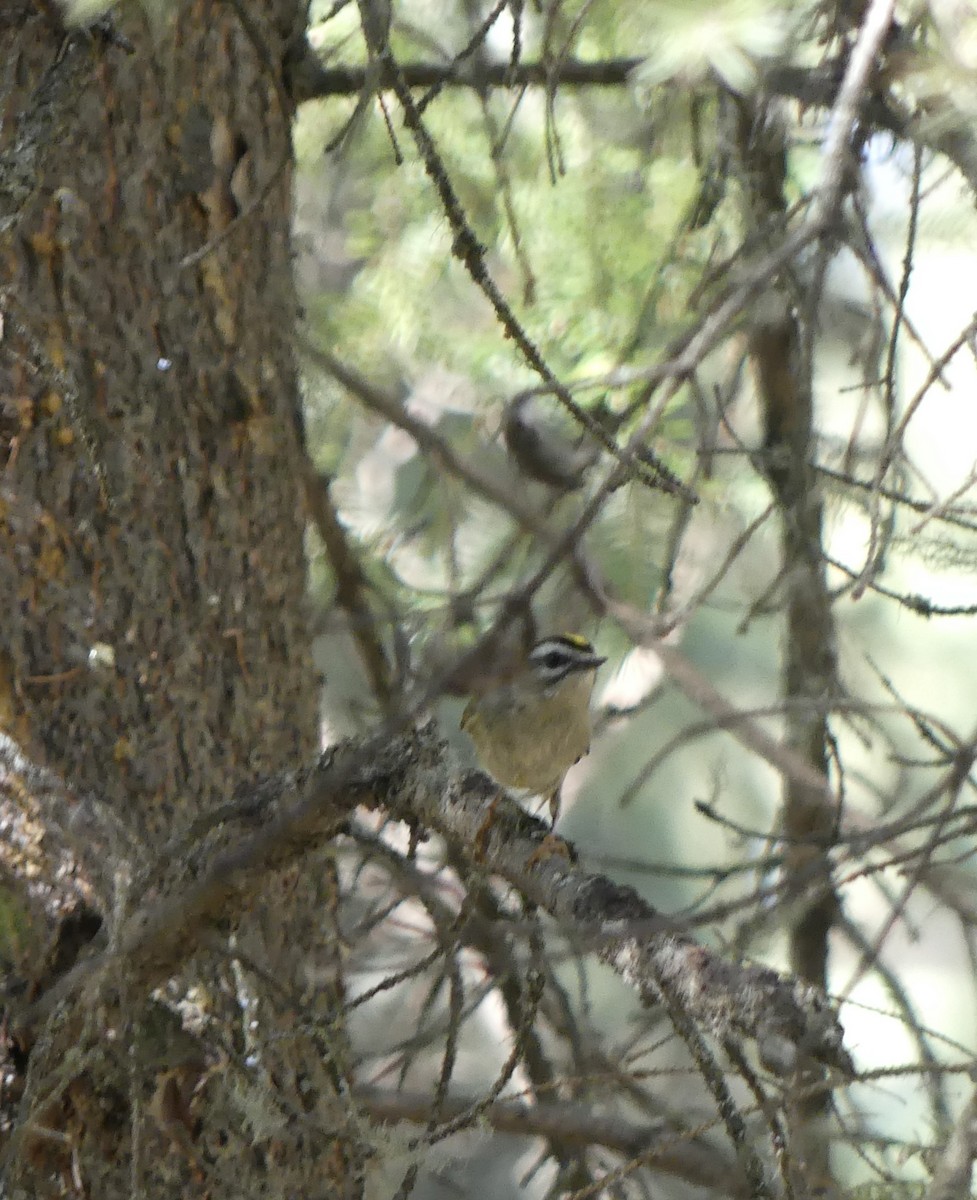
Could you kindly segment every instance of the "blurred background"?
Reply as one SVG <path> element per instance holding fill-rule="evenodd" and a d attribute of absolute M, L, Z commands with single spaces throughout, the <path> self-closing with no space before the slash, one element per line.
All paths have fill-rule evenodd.
<path fill-rule="evenodd" d="M 820 748 L 836 800 L 819 844 L 835 907 L 821 981 L 836 999 L 861 1079 L 837 1097 L 831 1141 L 844 1187 L 923 1179 L 926 1146 L 947 1136 L 975 1045 L 975 871 L 972 855 L 974 615 L 977 611 L 974 192 L 959 131 L 973 118 L 977 18 L 971 5 L 899 5 L 838 169 L 845 178 L 827 236 L 774 263 L 778 249 L 824 191 L 831 105 L 870 6 L 716 0 L 710 3 L 480 4 L 463 0 L 415 0 L 385 12 L 397 61 L 430 64 L 441 84 L 412 91 L 445 175 L 485 253 L 484 262 L 523 330 L 575 402 L 621 446 L 641 427 L 649 449 L 694 490 L 698 503 L 633 478 L 600 494 L 613 461 L 527 362 L 453 247 L 457 234 L 392 97 L 363 90 L 306 102 L 298 119 L 297 264 L 303 307 L 305 417 L 310 448 L 366 579 L 354 606 L 333 603 L 346 570 L 319 535 L 310 532 L 326 742 L 367 730 L 391 700 L 378 693 L 368 646 L 388 664 L 394 694 L 415 696 L 430 679 L 449 677 L 435 714 L 465 761 L 472 749 L 456 727 L 472 679 L 451 679 L 451 669 L 551 552 L 543 531 L 568 531 L 597 495 L 596 513 L 528 601 L 537 633 L 580 630 L 609 658 L 598 677 L 594 750 L 568 777 L 559 827 L 588 867 L 627 883 L 723 953 L 796 970 L 799 905 L 785 878 L 785 779 L 744 736 L 693 699 L 656 652 L 657 637 L 758 729 L 797 748 L 797 711 L 822 721 Z M 592 1072 L 628 1071 L 657 1097 L 659 1119 L 710 1105 L 662 1022 L 641 1011 L 621 982 L 567 946 L 551 951 Z M 554 1179 L 533 1141 L 470 1131 L 422 1175 L 418 1196 L 546 1194 Z M 401 1044 L 424 1002 L 394 987 L 362 1017 L 363 1079 L 385 1080 L 403 1068 Z M 310 38 L 326 66 L 367 62 L 361 5 L 314 4 Z M 460 1076 L 475 1094 L 490 1082 L 509 1033 L 490 988 L 470 1021 Z M 356 991 L 376 986 L 427 927 L 401 907 L 402 926 L 354 952 Z M 815 515 L 811 592 L 791 560 L 791 487 Z M 822 659 L 813 674 L 790 650 L 807 593 Z M 781 363 L 798 395 L 771 394 L 764 344 L 770 330 L 790 341 Z M 736 287 L 773 263 L 715 335 L 692 343 Z M 580 86 L 558 80 L 579 61 L 614 66 Z M 702 1195 L 692 1182 L 658 1178 L 647 1196 Z M 518 83 L 520 65 L 549 63 L 550 81 Z M 655 375 L 694 343 L 692 370 Z M 421 1054 L 403 1077 L 423 1088 L 430 1066 Z M 508 64 L 513 84 L 504 88 L 478 82 Z M 621 608 L 596 606 L 581 571 Z M 452 892 L 435 852 L 423 868 Z M 403 830 L 377 831 L 403 847 Z"/>

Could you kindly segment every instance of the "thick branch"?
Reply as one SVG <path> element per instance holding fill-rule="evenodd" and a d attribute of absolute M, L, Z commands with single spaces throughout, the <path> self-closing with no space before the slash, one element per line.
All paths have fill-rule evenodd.
<path fill-rule="evenodd" d="M 405 84 L 410 88 L 463 87 L 483 91 L 489 88 L 535 86 L 619 86 L 627 82 L 629 73 L 642 63 L 641 58 L 622 58 L 588 62 L 566 58 L 557 63 L 533 62 L 517 63 L 467 63 L 462 67 L 438 63 L 411 63 L 400 66 Z M 365 65 L 328 68 L 304 62 L 300 82 L 293 86 L 296 101 L 319 97 L 361 94 L 369 81 L 369 68 Z"/>
<path fill-rule="evenodd" d="M 564 933 L 590 949 L 632 986 L 646 1005 L 654 1005 L 664 996 L 699 1026 L 721 1038 L 755 1038 L 762 1058 L 779 1071 L 791 1070 L 801 1052 L 845 1071 L 850 1067 L 839 1024 L 821 993 L 761 967 L 727 962 L 683 934 L 629 889 L 554 856 L 532 865 L 546 828 L 514 803 L 497 805 L 495 823 L 484 837 L 486 809 L 497 796 L 497 786 L 481 772 L 459 772 L 432 726 L 404 736 L 377 738 L 366 744 L 347 743 L 326 754 L 309 772 L 270 779 L 245 798 L 214 814 L 206 831 L 184 852 L 175 851 L 138 893 L 150 896 L 115 930 L 109 950 L 79 965 L 26 1015 L 30 1023 L 44 1017 L 60 1000 L 99 1004 L 106 986 L 123 978 L 131 993 L 160 984 L 191 956 L 214 921 L 232 917 L 260 894 L 269 873 L 335 836 L 356 804 L 381 807 L 396 817 L 440 832 L 463 852 L 482 842 L 481 865 L 511 881 L 558 921 Z"/>
<path fill-rule="evenodd" d="M 623 86 L 643 59 L 627 57 L 587 62 L 571 58 L 552 63 L 538 62 L 470 64 L 458 69 L 450 64 L 416 62 L 399 66 L 408 88 L 461 87 L 476 90 L 541 86 L 569 88 Z M 867 123 L 944 155 L 957 166 L 972 188 L 977 193 L 977 140 L 968 126 L 948 112 L 938 114 L 943 119 L 921 119 L 903 111 L 890 96 L 877 94 L 862 97 L 860 117 Z M 760 89 L 768 95 L 794 99 L 807 107 L 830 108 L 836 103 L 844 71 L 842 62 L 830 60 L 814 68 L 774 63 L 761 76 Z M 361 95 L 369 83 L 367 66 L 322 67 L 310 52 L 291 81 L 295 102 L 324 97 Z"/>

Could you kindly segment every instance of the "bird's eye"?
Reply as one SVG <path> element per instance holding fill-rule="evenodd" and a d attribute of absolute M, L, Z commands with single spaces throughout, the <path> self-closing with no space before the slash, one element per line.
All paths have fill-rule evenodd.
<path fill-rule="evenodd" d="M 557 669 L 563 665 L 564 657 L 558 652 L 554 651 L 546 654 L 544 660 L 544 665 L 549 669 L 553 670 Z"/>

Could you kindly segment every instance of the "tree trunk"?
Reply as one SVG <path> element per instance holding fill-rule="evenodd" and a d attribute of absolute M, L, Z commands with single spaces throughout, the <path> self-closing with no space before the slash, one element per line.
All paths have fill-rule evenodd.
<path fill-rule="evenodd" d="M 31 759 L 54 770 L 78 793 L 92 793 L 115 819 L 133 858 L 111 863 L 114 894 L 90 894 L 110 934 L 126 903 L 125 878 L 138 873 L 193 821 L 249 779 L 309 759 L 317 744 L 317 686 L 305 613 L 300 421 L 292 336 L 296 312 L 290 264 L 291 106 L 281 68 L 306 19 L 299 0 L 183 1 L 145 9 L 125 5 L 116 24 L 66 32 L 53 5 L 9 2 L 0 7 L 0 58 L 7 66 L 0 184 L 3 338 L 0 347 L 2 490 L 0 494 L 0 722 Z M 338 984 L 322 920 L 330 872 L 308 869 L 268 885 L 261 919 L 245 918 L 234 934 L 235 953 L 277 980 L 275 991 L 261 985 L 225 951 L 210 962 L 199 954 L 182 980 L 164 989 L 172 1008 L 127 991 L 124 975 L 99 1012 L 57 1012 L 39 1036 L 15 1048 L 26 1060 L 26 1084 L 4 1165 L 11 1196 L 138 1194 L 231 1196 L 297 1194 L 311 1176 L 323 1195 L 347 1173 L 345 1152 L 321 1118 L 328 1097 L 344 1087 L 338 1030 L 325 1050 L 294 1018 L 316 977 L 316 1015 L 333 1028 Z M 207 1042 L 190 1043 L 174 1014 L 189 998 Z M 36 991 L 47 984 L 35 960 L 27 982 Z"/>
<path fill-rule="evenodd" d="M 830 774 L 828 710 L 836 689 L 834 622 L 824 563 L 822 506 L 813 465 L 815 441 L 812 362 L 805 341 L 810 313 L 798 314 L 785 279 L 780 294 L 765 298 L 767 310 L 754 317 L 749 346 L 763 422 L 763 463 L 781 521 L 781 590 L 785 619 L 783 694 L 786 704 L 786 743 L 823 778 Z M 784 785 L 782 824 L 786 838 L 784 870 L 792 917 L 788 934 L 791 971 L 797 978 L 827 991 L 829 939 L 839 909 L 832 883 L 829 851 L 836 837 L 837 813 L 825 800 L 823 790 L 796 779 Z M 751 219 L 758 242 L 786 218 L 786 145 L 776 116 L 762 107 L 742 106 L 739 113 L 738 136 L 748 189 Z M 833 1182 L 826 1118 L 831 1106 L 820 1065 L 803 1062 L 793 1082 L 802 1097 L 789 1106 L 799 1194 L 827 1194 Z"/>

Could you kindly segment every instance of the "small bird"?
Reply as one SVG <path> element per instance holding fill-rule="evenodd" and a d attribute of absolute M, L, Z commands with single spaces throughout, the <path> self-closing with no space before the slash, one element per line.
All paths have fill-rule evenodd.
<path fill-rule="evenodd" d="M 473 741 L 481 765 L 501 786 L 527 790 L 548 800 L 553 825 L 559 812 L 561 783 L 569 769 L 589 752 L 592 729 L 590 703 L 597 670 L 607 659 L 597 655 L 591 643 L 577 634 L 544 637 L 533 646 L 522 665 L 508 681 L 470 700 L 462 716 L 461 727 Z"/>

